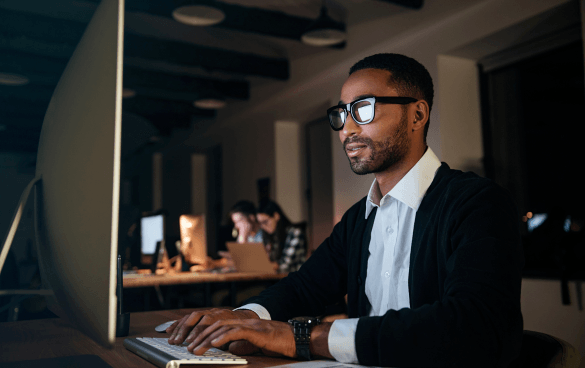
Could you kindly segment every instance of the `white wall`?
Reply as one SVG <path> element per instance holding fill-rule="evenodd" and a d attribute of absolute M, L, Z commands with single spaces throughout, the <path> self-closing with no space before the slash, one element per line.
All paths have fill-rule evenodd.
<path fill-rule="evenodd" d="M 585 312 L 579 309 L 579 304 L 578 300 L 579 294 L 577 290 L 582 288 L 581 283 L 569 282 L 569 291 L 571 299 L 571 305 L 562 305 L 561 300 L 561 283 L 557 280 L 541 280 L 523 279 L 521 300 L 524 323 L 524 329 L 529 330 L 547 333 L 567 341 L 580 351 L 581 356 L 585 358 Z M 584 302 L 581 295 L 581 308 Z"/>
<path fill-rule="evenodd" d="M 441 112 L 441 144 L 442 160 L 448 163 L 451 168 L 466 171 L 473 171 L 483 176 L 482 158 L 483 154 L 483 147 L 482 140 L 479 83 L 477 63 L 473 60 L 439 54 L 437 62 L 438 68 L 438 82 L 436 88 L 438 95 L 441 96 L 438 108 Z"/>
<path fill-rule="evenodd" d="M 299 222 L 304 219 L 303 212 L 303 191 L 304 185 L 302 181 L 301 148 L 301 126 L 296 122 L 276 121 L 275 126 L 275 185 L 276 193 L 274 198 L 292 222 Z"/>
<path fill-rule="evenodd" d="M 202 154 L 191 154 L 191 214 L 205 214 L 207 210 L 207 165 L 206 155 Z"/>
<path fill-rule="evenodd" d="M 220 138 L 223 152 L 223 186 L 224 214 L 228 213 L 229 208 L 239 200 L 250 200 L 258 204 L 257 180 L 266 177 L 271 178 L 271 194 L 274 199 L 275 177 L 275 159 L 274 124 L 267 123 L 263 124 L 243 118 L 240 124 L 224 130 L 224 135 Z"/>

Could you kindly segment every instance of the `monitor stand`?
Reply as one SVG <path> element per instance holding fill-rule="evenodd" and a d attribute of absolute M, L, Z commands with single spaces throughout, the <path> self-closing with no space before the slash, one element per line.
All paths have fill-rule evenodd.
<path fill-rule="evenodd" d="M 9 230 L 0 253 L 0 273 L 2 270 L 10 249 L 26 204 L 32 190 L 41 182 L 41 178 L 37 176 L 27 185 L 22 194 L 16 210 Z M 0 296 L 7 296 L 12 295 L 13 297 L 10 303 L 6 306 L 2 307 L 2 311 L 6 309 L 10 310 L 12 308 L 16 306 L 24 299 L 30 296 L 37 295 L 53 295 L 52 290 L 10 289 L 8 290 L 0 290 Z M 17 297 L 20 295 L 24 295 L 24 297 Z"/>

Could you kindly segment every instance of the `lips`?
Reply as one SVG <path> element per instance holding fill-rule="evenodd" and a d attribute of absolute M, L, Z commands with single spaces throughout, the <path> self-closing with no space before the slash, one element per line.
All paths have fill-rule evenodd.
<path fill-rule="evenodd" d="M 354 157 L 358 155 L 368 146 L 362 143 L 350 143 L 345 146 L 346 153 L 348 157 Z"/>

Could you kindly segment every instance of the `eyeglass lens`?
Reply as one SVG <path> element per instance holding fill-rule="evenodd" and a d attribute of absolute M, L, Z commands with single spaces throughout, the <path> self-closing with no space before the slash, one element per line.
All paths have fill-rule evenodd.
<path fill-rule="evenodd" d="M 351 112 L 352 116 L 357 123 L 367 123 L 371 121 L 373 117 L 374 111 L 374 105 L 370 101 L 366 100 L 362 100 L 355 103 L 351 106 Z M 341 129 L 345 123 L 347 113 L 344 109 L 340 107 L 333 110 L 329 113 L 331 124 L 334 129 Z"/>
<path fill-rule="evenodd" d="M 352 116 L 358 120 L 355 122 L 362 123 L 369 122 L 373 116 L 373 112 L 374 108 L 370 101 L 366 100 L 362 101 L 359 101 L 352 105 L 351 108 L 352 112 Z"/>

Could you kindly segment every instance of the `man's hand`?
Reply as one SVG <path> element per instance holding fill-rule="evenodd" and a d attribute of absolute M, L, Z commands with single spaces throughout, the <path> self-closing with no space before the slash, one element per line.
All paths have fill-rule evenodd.
<path fill-rule="evenodd" d="M 250 345 L 251 344 L 262 350 L 265 355 L 282 355 L 295 358 L 296 354 L 296 347 L 292 328 L 288 323 L 276 321 L 255 319 L 247 319 L 241 320 L 231 319 L 229 320 L 220 320 L 214 323 L 202 332 L 191 342 L 187 348 L 190 351 L 198 355 L 204 354 L 209 348 L 214 347 L 218 348 L 231 342 L 237 341 L 239 343 L 230 345 L 230 352 L 237 355 L 244 355 L 252 351 Z M 250 344 L 243 344 L 245 340 Z"/>
<path fill-rule="evenodd" d="M 168 341 L 171 344 L 179 345 L 185 342 L 190 343 L 208 327 L 217 321 L 228 320 L 255 319 L 259 319 L 255 312 L 248 310 L 238 310 L 234 311 L 227 309 L 212 309 L 208 310 L 196 311 L 188 315 L 177 321 L 166 329 L 166 333 L 172 333 Z"/>

